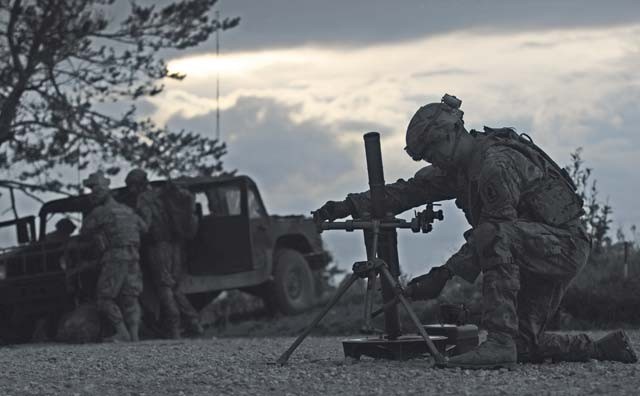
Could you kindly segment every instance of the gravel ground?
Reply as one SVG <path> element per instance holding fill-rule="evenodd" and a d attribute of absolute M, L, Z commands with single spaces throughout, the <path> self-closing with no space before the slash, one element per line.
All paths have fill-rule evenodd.
<path fill-rule="evenodd" d="M 339 337 L 308 338 L 298 349 L 284 368 L 272 363 L 292 343 L 293 337 L 282 338 L 219 338 L 173 341 L 145 341 L 134 344 L 55 345 L 46 344 L 5 347 L 0 350 L 0 395 L 190 395 L 194 394 L 233 395 L 372 395 L 445 394 L 466 395 L 561 394 L 565 395 L 610 394 L 637 394 L 640 386 L 640 365 L 603 362 L 521 365 L 511 371 L 477 371 L 432 369 L 428 358 L 400 362 L 368 359 L 353 363 L 344 361 Z M 640 350 L 640 331 L 630 331 L 635 350 Z M 594 337 L 601 336 L 603 332 L 593 332 Z"/>

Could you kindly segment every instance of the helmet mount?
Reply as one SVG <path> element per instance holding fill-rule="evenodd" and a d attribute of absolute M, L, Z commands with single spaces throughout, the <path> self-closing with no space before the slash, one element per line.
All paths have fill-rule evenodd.
<path fill-rule="evenodd" d="M 453 95 L 445 94 L 439 103 L 431 103 L 419 108 L 412 118 L 407 128 L 405 151 L 416 161 L 424 160 L 424 154 L 427 147 L 427 135 L 437 126 L 450 133 L 455 133 L 455 140 L 451 151 L 447 156 L 449 161 L 453 160 L 460 138 L 460 130 L 464 123 L 463 118 L 463 111 L 460 109 L 462 101 Z"/>

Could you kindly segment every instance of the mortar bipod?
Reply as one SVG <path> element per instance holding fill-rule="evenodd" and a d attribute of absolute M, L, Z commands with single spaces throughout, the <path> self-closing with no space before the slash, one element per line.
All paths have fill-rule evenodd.
<path fill-rule="evenodd" d="M 385 262 L 377 257 L 378 238 L 380 229 L 391 228 L 411 228 L 411 223 L 397 219 L 380 221 L 376 220 L 363 220 L 344 222 L 336 222 L 320 223 L 321 229 L 341 229 L 350 230 L 359 229 L 372 231 L 372 245 L 368 256 L 369 260 L 354 263 L 350 276 L 340 287 L 334 296 L 322 310 L 296 339 L 293 343 L 277 360 L 277 364 L 282 365 L 286 364 L 290 356 L 321 320 L 340 299 L 351 286 L 360 278 L 368 278 L 367 293 L 373 289 L 373 283 L 378 276 L 385 279 L 391 286 L 396 299 L 405 309 L 427 347 L 428 352 L 432 355 L 438 364 L 444 363 L 445 358 L 436 347 L 431 338 L 427 333 L 404 295 L 400 284 L 389 271 Z M 365 324 L 370 323 L 372 299 L 370 295 L 365 298 Z M 380 340 L 380 342 L 386 342 L 398 344 L 399 340 Z M 348 352 L 345 347 L 345 355 Z"/>

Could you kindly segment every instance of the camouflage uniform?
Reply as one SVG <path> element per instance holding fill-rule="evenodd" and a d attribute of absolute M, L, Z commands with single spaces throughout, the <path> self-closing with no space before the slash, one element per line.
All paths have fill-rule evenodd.
<path fill-rule="evenodd" d="M 97 284 L 97 303 L 98 307 L 115 327 L 124 321 L 129 331 L 138 327 L 141 315 L 138 297 L 142 290 L 142 278 L 139 265 L 139 256 L 140 234 L 146 231 L 146 225 L 143 221 L 132 209 L 115 201 L 112 197 L 108 197 L 104 203 L 94 208 L 84 219 L 80 233 L 86 235 L 100 236 L 104 237 L 106 247 L 100 260 L 101 269 Z"/>
<path fill-rule="evenodd" d="M 401 179 L 385 186 L 387 211 L 397 214 L 426 203 L 454 199 L 473 228 L 465 234 L 467 242 L 444 264 L 451 272 L 472 283 L 483 272 L 483 325 L 489 332 L 509 335 L 516 340 L 519 361 L 535 361 L 546 358 L 558 360 L 586 360 L 593 354 L 594 342 L 585 335 L 557 335 L 546 333 L 545 328 L 556 311 L 569 284 L 586 263 L 590 247 L 590 241 L 579 219 L 574 219 L 556 227 L 535 220 L 523 204 L 524 192 L 543 177 L 543 171 L 517 150 L 506 146 L 487 144 L 489 137 L 475 133 L 475 146 L 467 168 L 454 171 L 444 171 L 434 166 L 427 166 L 407 181 Z M 348 200 L 359 215 L 370 210 L 369 192 L 348 195 Z"/>
<path fill-rule="evenodd" d="M 179 335 L 180 314 L 186 319 L 189 326 L 199 327 L 199 315 L 178 287 L 181 278 L 184 272 L 184 241 L 175 233 L 173 224 L 162 196 L 163 192 L 161 189 L 149 189 L 138 196 L 137 207 L 142 218 L 149 224 L 149 243 L 146 249 L 151 275 L 157 291 L 164 318 L 165 325 L 171 336 L 175 337 Z M 187 190 L 181 190 L 184 194 Z"/>

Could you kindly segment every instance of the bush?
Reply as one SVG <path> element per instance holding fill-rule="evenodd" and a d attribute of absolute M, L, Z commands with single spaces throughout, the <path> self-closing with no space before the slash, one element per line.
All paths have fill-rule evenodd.
<path fill-rule="evenodd" d="M 586 323 L 596 327 L 610 327 L 624 325 L 640 325 L 640 312 L 637 308 L 640 304 L 640 252 L 631 246 L 627 259 L 628 267 L 628 275 L 625 280 L 623 271 L 624 257 L 624 243 L 616 243 L 599 254 L 594 253 L 583 270 L 576 278 L 568 290 L 562 303 L 561 309 L 575 319 L 564 324 L 570 327 L 584 327 Z"/>

